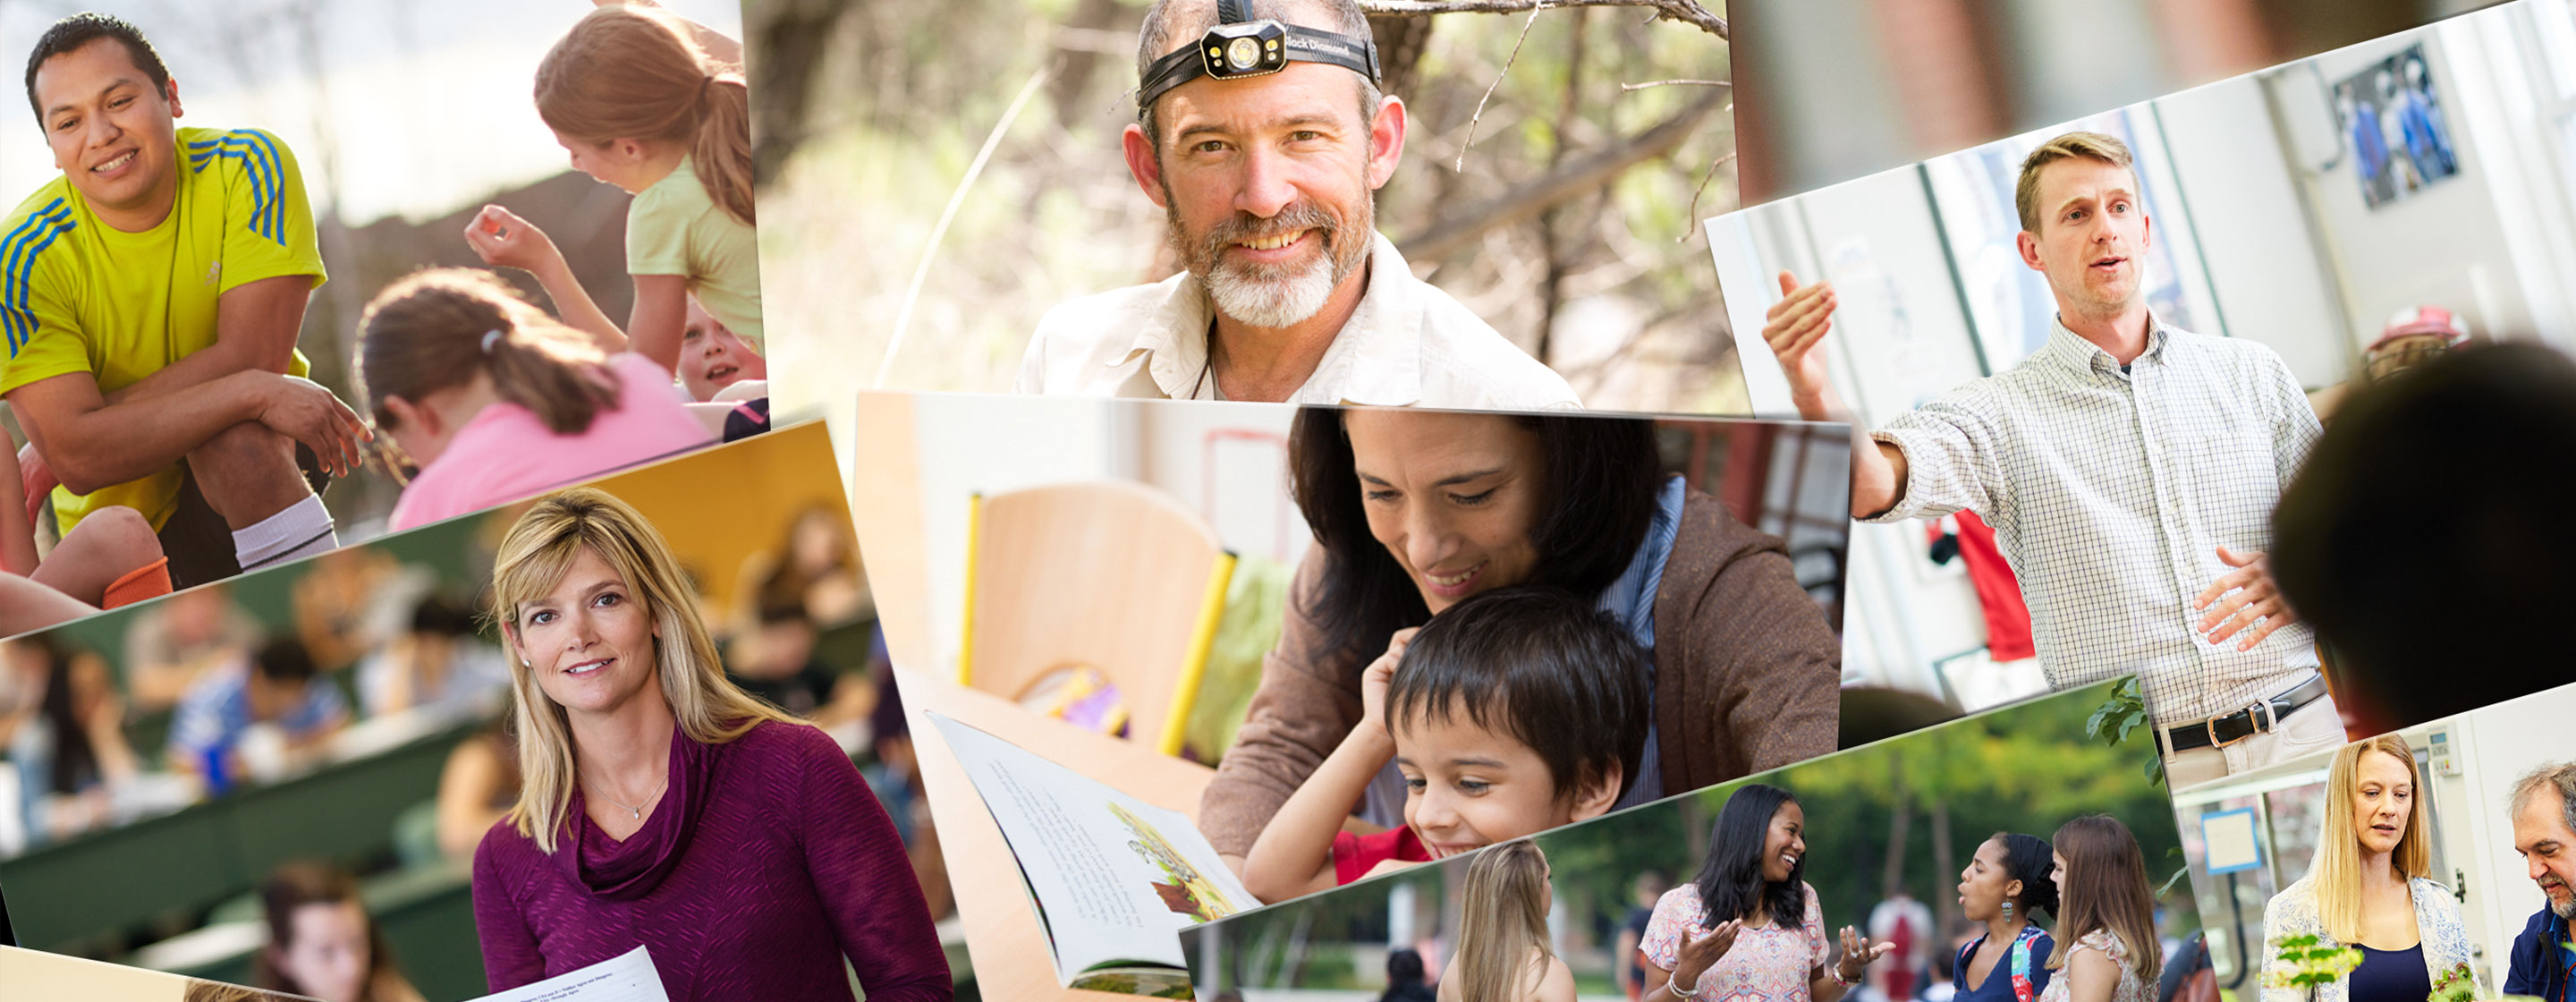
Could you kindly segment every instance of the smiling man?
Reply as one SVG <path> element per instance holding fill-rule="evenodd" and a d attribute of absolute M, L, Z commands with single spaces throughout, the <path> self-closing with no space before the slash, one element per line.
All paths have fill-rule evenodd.
<path fill-rule="evenodd" d="M 1444 292 L 1415 278 L 1393 244 L 1374 230 L 1373 194 L 1398 167 L 1408 123 L 1403 101 L 1380 93 L 1367 20 L 1351 0 L 1163 0 L 1148 13 L 1139 37 L 1140 121 L 1123 132 L 1125 159 L 1138 186 L 1168 215 L 1168 240 L 1186 270 L 1168 280 L 1072 300 L 1049 311 L 1027 349 L 1016 387 L 1019 392 L 1504 409 L 1578 407 L 1571 387 Z"/>
<path fill-rule="evenodd" d="M 0 220 L 0 327 L 6 327 L 7 356 L 0 363 L 0 391 L 32 443 L 25 457 L 30 489 L 50 484 L 57 521 L 66 532 L 90 512 L 121 504 L 145 514 L 161 537 L 180 588 L 336 546 L 333 521 L 297 461 L 300 442 L 326 472 L 344 472 L 356 464 L 363 425 L 331 392 L 302 378 L 308 367 L 294 347 L 308 296 L 324 277 L 310 211 L 291 152 L 265 131 L 177 128 L 182 111 L 177 84 L 138 29 L 113 17 L 83 13 L 55 24 L 40 38 L 26 65 L 26 92 L 61 174 Z"/>
<path fill-rule="evenodd" d="M 2343 726 L 2319 672 L 2312 633 L 2282 602 L 2264 559 L 2273 507 L 2321 431 L 2297 381 L 2275 353 L 2254 341 L 2197 335 L 2164 323 L 2149 311 L 2141 272 L 2154 238 L 2127 147 L 2113 136 L 2075 131 L 2046 141 L 2023 161 L 2016 192 L 2021 260 L 2045 276 L 2058 309 L 2047 344 L 2007 372 L 1961 386 L 1860 439 L 1854 449 L 1852 515 L 1864 521 L 1889 522 L 1974 510 L 1990 524 L 2029 604 L 2038 654 L 2055 688 L 2071 688 L 2137 672 L 2175 789 L 2344 742 Z M 1821 420 L 1849 414 L 1829 386 L 1821 344 L 1837 302 L 1829 284 L 1803 286 L 1786 272 L 1763 335 L 1780 361 L 1801 416 Z"/>
<path fill-rule="evenodd" d="M 2576 982 L 2576 948 L 2569 948 L 2571 918 L 2576 918 L 2576 763 L 2547 763 L 2522 777 L 2512 789 L 2509 800 L 2515 850 L 2525 859 L 2529 875 L 2547 898 L 2514 941 L 2504 994 L 2534 996 L 2549 1002 L 2569 1002 L 2571 982 Z"/>

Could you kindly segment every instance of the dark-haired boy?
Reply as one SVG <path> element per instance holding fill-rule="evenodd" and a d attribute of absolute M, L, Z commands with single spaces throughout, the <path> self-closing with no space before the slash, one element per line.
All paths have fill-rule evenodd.
<path fill-rule="evenodd" d="M 1243 867 L 1246 888 L 1266 904 L 1347 883 L 1393 865 L 1437 859 L 1607 813 L 1637 771 L 1647 732 L 1651 669 L 1646 652 L 1613 620 L 1565 591 L 1544 587 L 1512 587 L 1481 593 L 1449 607 L 1413 634 L 1400 656 L 1382 656 L 1363 673 L 1363 719 L 1265 826 Z M 1352 835 L 1341 828 L 1373 777 L 1392 759 L 1408 786 L 1404 826 L 1372 835 Z"/>
<path fill-rule="evenodd" d="M 269 724 L 283 731 L 289 753 L 308 749 L 340 730 L 350 719 L 346 701 L 332 681 L 319 677 L 316 667 L 300 641 L 281 637 L 262 646 L 249 660 L 209 674 L 190 687 L 177 706 L 169 738 L 168 759 L 173 769 L 200 774 L 219 788 L 246 772 L 237 752 L 242 738 L 254 725 Z"/>

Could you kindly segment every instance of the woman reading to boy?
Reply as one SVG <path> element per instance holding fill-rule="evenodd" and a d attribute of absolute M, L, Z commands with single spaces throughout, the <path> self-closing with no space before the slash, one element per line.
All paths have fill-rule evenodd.
<path fill-rule="evenodd" d="M 1401 656 L 1413 630 L 1470 596 L 1521 583 L 1553 586 L 1608 614 L 1649 655 L 1638 663 L 1648 686 L 1647 739 L 1611 810 L 1641 803 L 1830 752 L 1836 743 L 1840 641 L 1793 575 L 1781 541 L 1746 527 L 1661 465 L 1651 421 L 1600 417 L 1309 408 L 1296 417 L 1289 445 L 1293 496 L 1316 538 L 1292 586 L 1282 636 L 1266 662 L 1247 720 L 1204 795 L 1199 820 L 1212 845 L 1239 870 L 1266 823 L 1364 720 L 1363 673 L 1381 655 Z M 1368 825 L 1389 829 L 1403 822 L 1407 777 L 1391 764 L 1371 778 L 1361 816 Z"/>

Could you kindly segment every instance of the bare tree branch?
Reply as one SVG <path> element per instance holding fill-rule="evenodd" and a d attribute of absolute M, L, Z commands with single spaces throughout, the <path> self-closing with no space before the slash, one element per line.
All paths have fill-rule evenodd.
<path fill-rule="evenodd" d="M 1512 66 L 1540 12 L 1549 5 L 1548 0 L 1535 0 L 1529 8 L 1530 14 L 1502 68 L 1479 101 L 1472 116 L 1456 162 L 1455 170 L 1463 171 L 1464 160 L 1473 143 L 1475 130 L 1487 103 Z"/>
<path fill-rule="evenodd" d="M 1488 229 L 1525 222 L 1547 209 L 1605 185 L 1630 166 L 1668 154 L 1680 145 L 1704 120 L 1731 105 L 1715 92 L 1708 97 L 1687 107 L 1669 119 L 1612 146 L 1569 158 L 1559 168 L 1485 201 L 1457 209 L 1413 237 L 1397 242 L 1407 260 L 1423 261 L 1441 258 Z"/>
<path fill-rule="evenodd" d="M 1642 83 L 1625 83 L 1621 85 L 1623 92 L 1631 92 L 1659 86 L 1680 85 L 1719 87 L 1731 87 L 1731 81 L 1694 79 L 1669 79 Z"/>
<path fill-rule="evenodd" d="M 1448 13 L 1519 13 L 1542 5 L 1541 0 L 1359 0 L 1363 12 L 1378 16 L 1425 16 Z M 1730 38 L 1728 23 L 1693 0 L 1546 0 L 1543 6 L 1556 7 L 1589 6 L 1649 8 L 1653 11 L 1655 20 L 1671 20 L 1690 25 L 1723 39 Z"/>

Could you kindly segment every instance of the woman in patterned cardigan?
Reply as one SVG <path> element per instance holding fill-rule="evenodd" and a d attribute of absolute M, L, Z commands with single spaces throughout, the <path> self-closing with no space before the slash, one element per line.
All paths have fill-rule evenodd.
<path fill-rule="evenodd" d="M 2431 867 L 2428 824 L 2418 802 L 2423 794 L 2413 755 L 2404 740 L 2392 734 L 2342 747 L 2329 772 L 2322 836 L 2309 873 L 2274 897 L 2265 907 L 2265 941 L 2316 934 L 2325 946 L 2351 946 L 2364 951 L 2364 962 L 2343 978 L 2320 987 L 2315 1002 L 2421 1002 L 2444 973 L 2470 960 L 2470 947 L 2455 898 L 2447 888 L 2426 876 Z M 2304 1002 L 2301 988 L 2266 987 L 2263 1002 Z"/>

